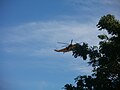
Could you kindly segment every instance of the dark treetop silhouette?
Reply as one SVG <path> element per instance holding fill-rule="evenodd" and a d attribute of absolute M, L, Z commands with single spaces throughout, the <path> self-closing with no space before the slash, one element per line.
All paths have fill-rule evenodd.
<path fill-rule="evenodd" d="M 76 84 L 74 87 L 72 84 L 66 84 L 64 87 L 65 90 L 120 90 L 120 21 L 115 19 L 114 15 L 109 14 L 102 17 L 101 18 L 96 26 L 97 26 L 99 30 L 106 30 L 108 33 L 108 35 L 102 34 L 104 35 L 98 35 L 98 38 L 102 41 L 100 41 L 98 46 L 95 46 L 89 47 L 87 43 L 83 43 L 82 45 L 78 43 L 77 43 L 73 45 L 71 44 L 67 47 L 63 49 L 59 50 L 55 50 L 55 51 L 60 52 L 65 52 L 72 51 L 73 55 L 75 58 L 79 57 L 83 58 L 83 60 L 89 59 L 89 62 L 88 62 L 93 68 L 92 72 L 93 72 L 91 76 L 83 75 L 85 76 L 77 76 L 79 77 L 75 78 Z"/>

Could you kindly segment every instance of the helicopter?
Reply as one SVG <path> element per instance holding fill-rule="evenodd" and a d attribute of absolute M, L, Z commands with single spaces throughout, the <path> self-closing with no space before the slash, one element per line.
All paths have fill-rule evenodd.
<path fill-rule="evenodd" d="M 54 51 L 59 52 L 63 52 L 63 53 L 71 51 L 76 47 L 76 44 L 72 44 L 73 40 L 72 39 L 70 44 L 68 44 L 68 46 L 62 49 L 57 50 L 56 48 Z M 66 44 L 68 43 L 57 42 L 62 44 Z"/>

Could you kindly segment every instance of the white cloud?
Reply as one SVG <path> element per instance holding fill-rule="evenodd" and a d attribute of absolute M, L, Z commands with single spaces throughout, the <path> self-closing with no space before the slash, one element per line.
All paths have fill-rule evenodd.
<path fill-rule="evenodd" d="M 81 63 L 84 61 L 80 61 L 79 64 L 75 61 L 71 61 L 70 59 L 72 58 L 71 53 L 65 54 L 58 53 L 54 52 L 54 49 L 59 48 L 57 49 L 62 48 L 61 45 L 57 44 L 58 41 L 69 43 L 72 38 L 75 42 L 87 42 L 90 44 L 96 44 L 97 40 L 97 34 L 98 32 L 95 26 L 96 23 L 94 22 L 90 22 L 85 24 L 78 21 L 49 21 L 47 22 L 36 22 L 28 23 L 20 26 L 12 27 L 14 28 L 9 28 L 9 30 L 6 30 L 5 35 L 2 41 L 3 47 L 3 51 L 9 53 L 17 54 L 21 55 L 32 56 L 34 57 L 34 62 L 33 60 L 29 60 L 29 64 L 26 60 L 25 66 L 26 64 L 26 67 L 49 69 L 55 70 L 59 69 L 65 72 L 68 70 L 69 71 L 76 71 L 80 73 L 86 73 L 86 74 L 90 73 L 90 71 L 89 67 L 85 66 L 84 67 L 85 63 Z M 16 64 L 13 66 L 17 65 L 16 67 L 23 65 L 24 65 L 22 61 L 21 63 Z M 39 57 L 40 60 L 38 61 L 37 57 Z M 41 60 L 43 59 L 47 59 L 47 61 L 45 60 Z M 80 67 L 79 66 L 83 64 L 84 65 Z M 70 61 L 66 61 L 66 60 L 70 60 Z M 58 59 L 57 60 L 57 61 L 54 60 Z M 65 64 L 66 62 L 67 64 L 67 65 Z"/>
<path fill-rule="evenodd" d="M 84 21 L 86 16 L 87 17 L 89 18 L 87 19 L 94 20 L 95 17 L 99 18 L 104 15 L 108 14 L 112 14 L 119 18 L 120 18 L 119 16 L 120 16 L 119 12 L 120 10 L 119 11 L 120 5 L 120 0 L 98 0 L 100 1 L 96 0 L 68 0 L 69 3 L 70 1 L 70 5 L 74 7 L 74 8 L 78 13 L 77 12 L 78 17 L 84 17 Z"/>
<path fill-rule="evenodd" d="M 12 52 L 12 48 L 15 51 L 17 51 L 17 49 L 21 51 L 22 50 L 26 50 L 34 52 L 37 54 L 42 52 L 44 51 L 49 52 L 47 51 L 51 49 L 49 48 L 56 48 L 57 46 L 57 42 L 59 41 L 63 42 L 67 42 L 69 43 L 71 39 L 72 39 L 78 42 L 82 42 L 84 41 L 93 44 L 97 40 L 97 36 L 96 38 L 98 32 L 92 22 L 86 24 L 80 23 L 82 22 L 72 21 L 71 22 L 65 21 L 49 21 L 47 22 L 35 22 L 29 23 L 19 26 L 13 27 L 15 28 L 8 28 L 10 29 L 5 32 L 4 31 L 5 35 L 2 41 L 2 43 L 4 46 L 3 50 L 4 48 L 7 51 L 6 49 L 8 49 L 9 53 L 11 49 Z"/>
<path fill-rule="evenodd" d="M 80 73 L 82 75 L 90 75 L 92 73 L 91 70 L 94 69 L 90 66 L 89 66 L 87 62 L 89 61 L 87 60 L 85 60 L 85 61 L 80 58 L 75 59 L 74 61 L 74 59 L 69 62 L 69 67 L 72 67 L 68 69 L 72 70 L 70 71 L 74 71 L 78 72 L 78 75 Z"/>
<path fill-rule="evenodd" d="M 96 44 L 97 40 L 97 36 L 96 38 L 98 32 L 95 26 L 97 24 L 94 22 L 90 22 L 85 24 L 78 21 L 49 21 L 47 22 L 35 22 L 29 23 L 11 28 L 7 29 L 6 30 L 4 33 L 4 38 L 3 38 L 1 43 L 3 44 L 3 51 L 8 53 L 19 54 L 22 58 L 22 54 L 28 55 L 30 55 L 29 59 L 30 57 L 34 58 L 35 59 L 26 60 L 22 60 L 24 57 L 19 61 L 13 60 L 3 62 L 3 68 L 7 67 L 11 70 L 17 71 L 20 69 L 25 70 L 27 74 L 28 73 L 31 73 L 37 70 L 38 70 L 38 72 L 46 73 L 46 72 L 52 75 L 55 75 L 56 77 L 63 74 L 69 77 L 70 76 L 66 73 L 75 73 L 74 77 L 80 74 L 83 75 L 83 74 L 87 74 L 87 75 L 91 73 L 90 71 L 90 67 L 87 66 L 86 63 L 87 62 L 83 63 L 83 60 L 71 60 L 75 58 L 70 55 L 71 53 L 64 54 L 60 53 L 57 53 L 53 51 L 56 48 L 62 48 L 61 45 L 57 44 L 58 41 L 65 42 L 69 43 L 71 39 L 75 40 L 77 42 L 83 42 L 83 41 L 87 42 L 91 44 Z M 40 90 L 48 88 L 46 87 L 56 88 L 53 86 L 57 83 L 53 83 L 48 80 L 47 82 L 45 78 L 46 77 L 39 76 L 41 77 L 40 80 L 36 81 L 26 81 L 28 80 L 20 81 L 16 81 L 16 85 L 19 85 L 16 87 L 22 87 L 28 88 L 30 84 L 31 86 L 32 87 L 36 86 L 35 87 L 40 89 Z M 58 85 L 58 87 L 61 87 L 63 85 Z M 59 80 L 55 79 L 59 82 L 61 81 L 58 79 Z M 14 85 L 15 82 L 14 81 L 12 85 Z M 64 78 L 63 76 L 59 78 Z M 32 72 L 27 72 L 27 71 L 31 71 Z M 43 79 L 43 80 L 41 79 L 42 77 Z M 33 71 L 30 70 L 32 69 Z"/>

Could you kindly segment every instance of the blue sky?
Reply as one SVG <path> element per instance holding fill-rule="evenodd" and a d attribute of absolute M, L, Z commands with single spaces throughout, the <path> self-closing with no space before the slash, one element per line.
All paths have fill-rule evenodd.
<path fill-rule="evenodd" d="M 100 1 L 94 0 L 1 0 L 0 3 L 0 59 L 0 86 L 1 90 L 63 90 L 61 89 L 66 83 L 70 83 L 74 84 L 74 78 L 80 75 L 91 74 L 91 67 L 84 61 L 80 58 L 75 58 L 71 56 L 72 52 L 63 54 L 54 52 L 54 49 L 59 49 L 62 45 L 58 44 L 57 41 L 65 42 L 69 43 L 72 38 L 76 42 L 87 42 L 91 45 L 97 45 L 98 41 L 97 34 L 101 34 L 96 27 L 97 22 L 99 21 L 100 17 L 109 13 L 115 15 L 120 21 L 120 0 L 98 0 Z"/>

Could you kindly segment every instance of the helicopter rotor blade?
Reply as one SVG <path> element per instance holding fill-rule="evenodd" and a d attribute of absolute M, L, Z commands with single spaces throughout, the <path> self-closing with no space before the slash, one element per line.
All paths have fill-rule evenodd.
<path fill-rule="evenodd" d="M 74 40 L 71 40 L 71 45 L 73 41 Z"/>
<path fill-rule="evenodd" d="M 64 45 L 61 47 L 67 47 L 69 45 Z"/>
<path fill-rule="evenodd" d="M 64 44 L 68 45 L 68 43 L 58 42 L 56 42 L 60 44 Z"/>

